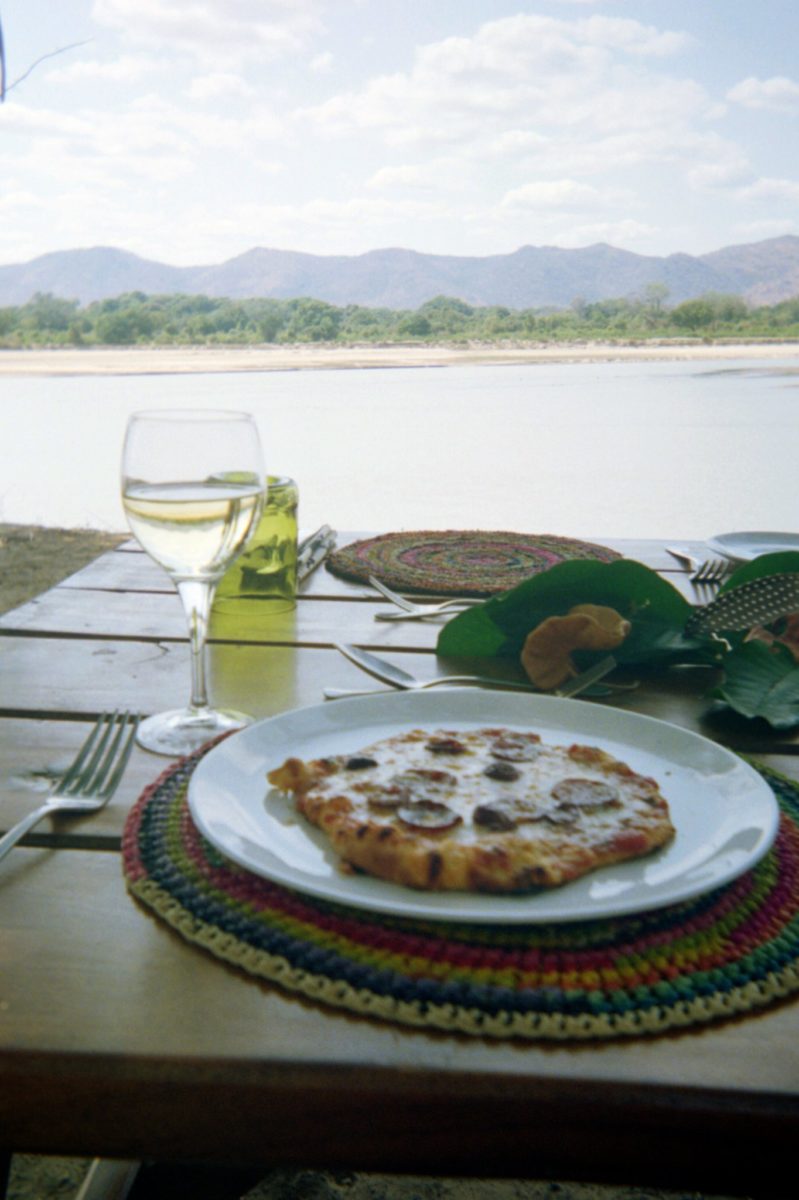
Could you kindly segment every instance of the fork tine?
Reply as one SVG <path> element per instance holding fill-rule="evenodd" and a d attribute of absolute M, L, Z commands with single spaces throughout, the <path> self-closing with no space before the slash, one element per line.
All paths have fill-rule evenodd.
<path fill-rule="evenodd" d="M 95 724 L 85 740 L 75 759 L 57 782 L 55 790 L 60 793 L 69 793 L 73 788 L 83 769 L 87 759 L 91 755 L 108 719 L 108 714 L 102 714 Z M 105 739 L 110 731 L 106 730 Z"/>
<path fill-rule="evenodd" d="M 107 760 L 107 767 L 111 769 L 116 756 L 116 765 L 106 780 L 105 784 L 100 793 L 104 798 L 109 798 L 116 789 L 125 770 L 134 745 L 137 731 L 141 718 L 139 714 L 123 714 L 117 734 Z M 128 726 L 124 744 L 122 740 L 126 725 Z"/>
<path fill-rule="evenodd" d="M 118 784 L 132 750 L 133 742 L 140 718 L 136 715 L 118 711 L 101 715 L 85 742 L 76 759 L 60 782 L 57 789 L 61 794 L 70 796 L 93 795 L 109 797 Z"/>
<path fill-rule="evenodd" d="M 710 559 L 701 564 L 691 577 L 691 582 L 698 584 L 712 584 L 721 583 L 731 571 L 731 565 L 722 559 Z"/>
<path fill-rule="evenodd" d="M 109 765 L 113 758 L 116 745 L 122 730 L 122 725 L 120 725 L 116 741 L 112 741 L 115 723 L 120 715 L 118 711 L 105 717 L 106 727 L 87 765 L 76 781 L 74 786 L 77 793 L 90 794 L 98 793 Z M 122 721 L 125 721 L 125 714 L 122 714 Z"/>

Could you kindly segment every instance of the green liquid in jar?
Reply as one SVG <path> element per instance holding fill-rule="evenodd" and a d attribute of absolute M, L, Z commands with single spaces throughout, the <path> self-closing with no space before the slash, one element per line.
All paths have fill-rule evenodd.
<path fill-rule="evenodd" d="M 213 608 L 214 614 L 251 616 L 255 617 L 292 609 L 296 603 L 297 569 L 297 523 L 298 491 L 296 483 L 287 477 L 269 476 L 267 498 L 260 521 L 245 551 L 232 565 L 222 578 L 216 590 Z"/>

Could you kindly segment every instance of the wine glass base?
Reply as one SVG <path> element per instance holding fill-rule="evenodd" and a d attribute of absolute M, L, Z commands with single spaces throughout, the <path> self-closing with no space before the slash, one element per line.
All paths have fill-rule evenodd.
<path fill-rule="evenodd" d="M 193 753 L 208 742 L 223 734 L 244 727 L 254 721 L 251 716 L 231 710 L 202 710 L 182 709 L 156 714 L 140 723 L 137 733 L 136 740 L 139 745 L 154 753 L 176 757 L 181 757 Z"/>

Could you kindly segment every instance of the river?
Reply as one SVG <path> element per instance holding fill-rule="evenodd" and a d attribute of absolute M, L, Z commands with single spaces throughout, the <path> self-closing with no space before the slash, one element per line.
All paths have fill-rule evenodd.
<path fill-rule="evenodd" d="M 153 375 L 0 378 L 0 521 L 119 530 L 126 528 L 118 493 L 119 455 L 128 414 L 136 409 L 197 406 L 248 410 L 257 416 L 270 472 L 291 474 L 301 486 L 300 524 L 361 530 L 479 528 L 583 536 L 702 538 L 734 530 L 799 530 L 795 497 L 799 418 L 799 366 L 795 358 L 773 361 L 576 363 Z"/>

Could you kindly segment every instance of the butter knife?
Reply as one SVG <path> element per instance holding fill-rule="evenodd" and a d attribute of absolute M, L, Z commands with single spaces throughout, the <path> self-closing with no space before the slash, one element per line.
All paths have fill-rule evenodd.
<path fill-rule="evenodd" d="M 369 652 L 348 644 L 335 644 L 335 648 L 350 661 L 364 671 L 400 690 L 421 690 L 451 683 L 475 684 L 491 688 L 527 691 L 542 693 L 535 685 L 521 681 L 506 681 L 477 675 L 445 676 L 423 682 L 401 668 Z M 566 682 L 555 694 L 561 698 L 574 695 L 595 683 L 615 668 L 617 664 L 613 656 L 608 656 L 575 678 Z M 326 699 L 334 699 L 354 694 L 340 689 L 328 688 L 323 691 Z"/>
<path fill-rule="evenodd" d="M 320 565 L 335 546 L 336 540 L 336 533 L 328 525 L 324 525 L 316 531 L 301 541 L 298 547 L 297 572 L 298 583 L 303 582 Z"/>

